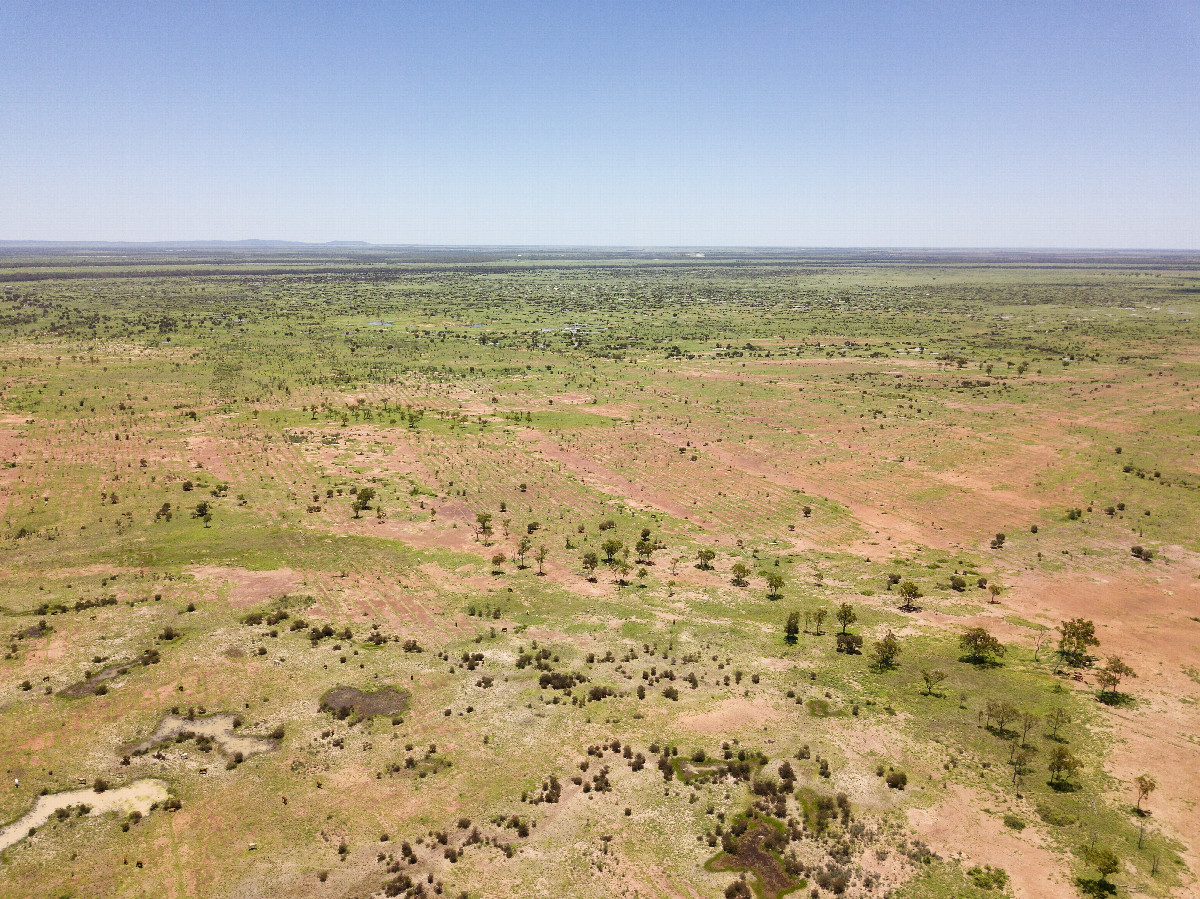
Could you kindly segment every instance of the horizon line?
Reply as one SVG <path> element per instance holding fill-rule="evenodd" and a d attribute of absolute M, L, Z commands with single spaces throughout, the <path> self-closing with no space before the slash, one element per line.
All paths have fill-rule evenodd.
<path fill-rule="evenodd" d="M 261 247 L 325 248 L 347 250 L 359 249 L 488 250 L 637 250 L 771 250 L 872 251 L 1015 252 L 1140 253 L 1200 253 L 1200 247 L 1126 247 L 1114 246 L 1096 247 L 1061 245 L 999 245 L 835 244 L 822 245 L 784 244 L 736 244 L 632 243 L 626 244 L 544 243 L 381 243 L 359 240 L 308 241 L 267 238 L 244 238 L 240 239 L 172 239 L 150 240 L 70 239 L 0 239 L 1 248 L 42 247 L 179 247 L 193 246 L 242 248 Z"/>

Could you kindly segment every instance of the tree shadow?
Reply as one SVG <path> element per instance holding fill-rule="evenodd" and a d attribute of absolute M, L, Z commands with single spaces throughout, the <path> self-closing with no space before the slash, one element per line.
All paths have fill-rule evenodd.
<path fill-rule="evenodd" d="M 1048 784 L 1054 791 L 1061 793 L 1074 793 L 1081 789 L 1081 785 L 1065 780 L 1049 781 Z"/>
<path fill-rule="evenodd" d="M 1097 699 L 1102 703 L 1111 707 L 1131 707 L 1136 705 L 1136 699 L 1130 694 L 1123 694 L 1110 691 L 1102 691 L 1097 694 Z"/>
<path fill-rule="evenodd" d="M 1083 895 L 1095 897 L 1104 897 L 1116 894 L 1117 890 L 1116 885 L 1100 878 L 1086 878 L 1081 876 L 1076 878 L 1075 882 L 1077 887 Z"/>
<path fill-rule="evenodd" d="M 1002 663 L 991 657 L 975 657 L 968 654 L 959 657 L 958 661 L 965 663 L 974 665 L 977 669 L 994 669 L 1003 667 Z"/>

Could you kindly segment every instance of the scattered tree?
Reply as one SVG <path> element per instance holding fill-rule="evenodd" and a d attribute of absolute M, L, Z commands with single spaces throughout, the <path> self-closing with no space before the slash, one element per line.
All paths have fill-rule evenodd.
<path fill-rule="evenodd" d="M 1014 739 L 1013 743 L 1014 749 L 1010 756 L 1010 763 L 1013 767 L 1013 786 L 1019 786 L 1021 777 L 1029 772 L 1029 763 L 1032 757 L 1030 750 L 1019 748 Z"/>
<path fill-rule="evenodd" d="M 964 632 L 960 637 L 960 644 L 967 653 L 968 658 L 972 663 L 980 664 L 992 661 L 994 657 L 1003 656 L 1006 652 L 1006 648 L 983 627 L 973 627 Z"/>
<path fill-rule="evenodd" d="M 697 555 L 698 561 L 698 568 L 702 570 L 707 570 L 711 569 L 713 560 L 715 559 L 716 554 L 713 549 L 705 548 L 698 551 Z"/>
<path fill-rule="evenodd" d="M 1015 706 L 1005 701 L 988 700 L 985 707 L 985 714 L 988 727 L 994 719 L 996 726 L 996 733 L 1002 737 L 1007 733 L 1005 725 L 1017 717 L 1019 713 Z"/>
<path fill-rule="evenodd" d="M 750 573 L 750 569 L 743 562 L 737 562 L 732 567 L 731 571 L 732 575 L 732 584 L 736 586 L 745 586 L 749 583 L 747 579 Z"/>
<path fill-rule="evenodd" d="M 202 520 L 205 527 L 209 527 L 212 519 L 212 505 L 207 501 L 200 501 L 192 514 L 192 518 L 198 518 Z"/>
<path fill-rule="evenodd" d="M 614 567 L 617 574 L 617 582 L 618 586 L 625 586 L 627 582 L 627 576 L 632 569 L 627 560 L 623 558 L 616 562 Z"/>
<path fill-rule="evenodd" d="M 846 633 L 849 626 L 857 621 L 857 616 L 852 606 L 847 602 L 842 602 L 839 607 L 835 615 L 836 619 L 842 626 L 842 634 Z"/>
<path fill-rule="evenodd" d="M 936 669 L 921 669 L 921 675 L 925 683 L 925 695 L 933 695 L 936 689 L 947 677 L 946 672 Z"/>
<path fill-rule="evenodd" d="M 1027 710 L 1022 712 L 1020 716 L 1021 736 L 1021 747 L 1026 746 L 1028 741 L 1028 734 L 1041 719 L 1039 715 L 1031 711 Z"/>
<path fill-rule="evenodd" d="M 813 618 L 815 625 L 814 633 L 819 636 L 823 633 L 821 629 L 824 621 L 828 616 L 828 610 L 823 607 L 819 607 L 813 614 Z"/>
<path fill-rule="evenodd" d="M 1136 810 L 1139 814 L 1143 814 L 1142 803 L 1157 787 L 1157 783 L 1155 779 L 1147 774 L 1140 774 L 1135 780 L 1135 784 L 1138 796 L 1136 806 Z"/>
<path fill-rule="evenodd" d="M 859 654 L 863 643 L 863 639 L 860 635 L 845 633 L 836 635 L 836 652 L 852 655 Z"/>
<path fill-rule="evenodd" d="M 1093 660 L 1088 653 L 1088 649 L 1099 645 L 1099 641 L 1095 634 L 1094 622 L 1080 617 L 1062 622 L 1059 627 L 1060 635 L 1058 653 L 1063 664 L 1074 667 L 1089 666 Z"/>
<path fill-rule="evenodd" d="M 358 490 L 353 501 L 352 506 L 355 518 L 361 518 L 361 512 L 370 509 L 370 504 L 375 498 L 375 490 L 371 487 L 363 487 Z"/>
<path fill-rule="evenodd" d="M 480 512 L 476 514 L 476 530 L 477 538 L 481 540 L 486 544 L 493 532 L 491 525 L 491 521 L 493 516 L 489 513 Z"/>
<path fill-rule="evenodd" d="M 784 584 L 784 579 L 782 575 L 773 571 L 768 573 L 765 577 L 769 590 L 768 597 L 774 599 L 778 598 L 781 594 L 781 591 Z"/>
<path fill-rule="evenodd" d="M 534 554 L 534 558 L 538 566 L 538 576 L 544 575 L 544 564 L 549 554 L 549 552 L 545 544 L 539 544 Z"/>
<path fill-rule="evenodd" d="M 800 631 L 799 618 L 799 614 L 794 611 L 788 614 L 785 626 L 785 642 L 790 645 L 795 645 Z"/>
<path fill-rule="evenodd" d="M 1060 745 L 1054 747 L 1051 751 L 1048 766 L 1051 776 L 1050 785 L 1057 786 L 1064 783 L 1083 765 L 1065 746 Z"/>
<path fill-rule="evenodd" d="M 582 554 L 581 564 L 587 573 L 588 580 L 595 581 L 595 571 L 598 566 L 599 562 L 597 555 L 594 551 L 587 551 Z"/>
<path fill-rule="evenodd" d="M 900 642 L 889 628 L 884 637 L 872 645 L 871 654 L 874 665 L 880 669 L 890 669 L 896 667 L 898 657 L 900 653 Z"/>
<path fill-rule="evenodd" d="M 922 596 L 920 589 L 916 583 L 910 580 L 905 580 L 900 583 L 898 589 L 902 602 L 899 608 L 903 611 L 913 611 L 917 608 L 915 601 Z"/>
<path fill-rule="evenodd" d="M 1105 665 L 1097 671 L 1097 680 L 1101 687 L 1101 692 L 1108 698 L 1115 700 L 1119 698 L 1118 687 L 1123 678 L 1136 678 L 1137 676 L 1133 669 L 1116 656 L 1109 656 Z"/>
<path fill-rule="evenodd" d="M 1051 738 L 1057 740 L 1057 733 L 1060 727 L 1070 723 L 1072 719 L 1070 713 L 1064 708 L 1059 707 L 1050 711 L 1046 717 L 1046 721 L 1051 727 Z"/>
<path fill-rule="evenodd" d="M 1100 875 L 1099 883 L 1104 887 L 1108 887 L 1107 877 L 1118 872 L 1121 866 L 1118 858 L 1111 850 L 1093 847 L 1087 847 L 1084 851 L 1084 857 L 1087 863 L 1098 871 Z"/>

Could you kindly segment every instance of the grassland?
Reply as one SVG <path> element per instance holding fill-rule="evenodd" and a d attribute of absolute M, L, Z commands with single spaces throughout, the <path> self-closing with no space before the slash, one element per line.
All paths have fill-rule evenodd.
<path fill-rule="evenodd" d="M 1194 257 L 1178 254 L 603 253 L 514 250 L 0 255 L 0 621 L 8 639 L 0 668 L 0 823 L 18 822 L 46 794 L 154 781 L 172 797 L 139 816 L 66 812 L 12 843 L 0 861 L 0 896 L 643 896 L 1076 896 L 1121 889 L 1153 896 L 1194 895 L 1200 833 L 1200 566 L 1200 281 Z M 1070 666 L 1055 652 L 1061 622 L 1079 617 L 1095 622 L 1094 665 Z M 971 663 L 958 638 L 982 626 L 1005 647 L 991 663 Z M 833 612 L 848 603 L 862 652 L 838 652 Z M 1133 667 L 1115 697 L 1097 680 L 1109 655 Z M 890 631 L 900 642 L 895 666 L 873 665 L 872 650 Z M 1062 748 L 1080 765 L 1061 781 L 1047 767 Z M 1120 869 L 1101 881 L 1094 849 L 1113 851 Z M 993 722 L 998 702 L 1038 720 Z M 1139 813 L 1136 776 L 1157 780 Z M 902 610 L 900 584 L 916 584 L 921 597 Z"/>

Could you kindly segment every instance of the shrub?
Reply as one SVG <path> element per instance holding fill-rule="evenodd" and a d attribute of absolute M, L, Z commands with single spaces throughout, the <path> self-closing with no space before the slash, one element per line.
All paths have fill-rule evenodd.
<path fill-rule="evenodd" d="M 989 865 L 983 867 L 975 866 L 968 870 L 967 874 L 978 888 L 986 890 L 1003 890 L 1008 882 L 1008 874 L 1001 868 L 994 868 Z"/>
<path fill-rule="evenodd" d="M 907 776 L 904 772 L 894 771 L 886 776 L 885 780 L 889 788 L 900 790 L 904 790 L 907 783 Z"/>

